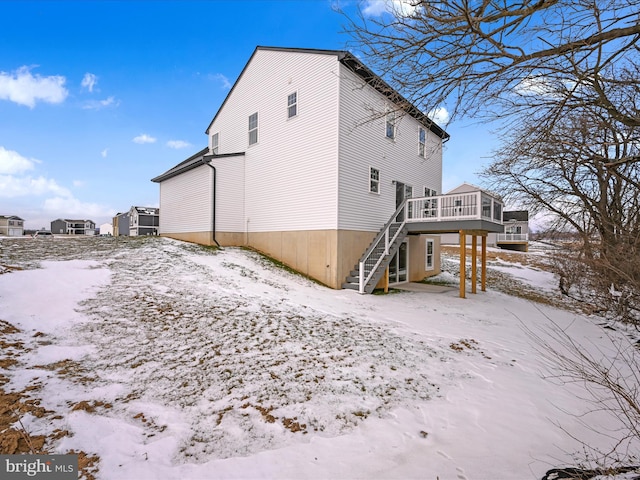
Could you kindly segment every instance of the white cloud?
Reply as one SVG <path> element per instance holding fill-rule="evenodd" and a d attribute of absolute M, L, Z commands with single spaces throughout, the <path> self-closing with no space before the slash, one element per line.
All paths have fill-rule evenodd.
<path fill-rule="evenodd" d="M 108 148 L 106 148 L 102 151 L 101 152 L 101 156 L 104 158 L 106 158 L 108 154 Z"/>
<path fill-rule="evenodd" d="M 98 110 L 110 106 L 117 106 L 121 103 L 112 96 L 111 96 L 103 100 L 91 100 L 86 102 L 82 107 L 83 109 L 87 109 Z"/>
<path fill-rule="evenodd" d="M 211 75 L 211 78 L 220 82 L 223 89 L 231 89 L 232 85 L 228 78 L 224 75 L 220 73 L 216 73 L 218 74 Z"/>
<path fill-rule="evenodd" d="M 427 115 L 433 121 L 440 126 L 443 126 L 447 124 L 450 118 L 449 113 L 446 108 L 442 107 L 438 107 L 430 111 Z"/>
<path fill-rule="evenodd" d="M 39 163 L 39 161 L 34 159 L 28 159 L 22 156 L 17 151 L 8 150 L 1 146 L 0 147 L 0 174 L 11 174 L 22 173 L 34 169 L 34 163 Z"/>
<path fill-rule="evenodd" d="M 43 77 L 39 75 L 32 75 L 29 67 L 24 66 L 12 73 L 0 72 L 0 99 L 7 100 L 33 108 L 35 107 L 37 101 L 41 101 L 54 104 L 62 103 L 68 95 L 68 91 L 64 87 L 66 80 L 64 76 L 53 76 Z"/>
<path fill-rule="evenodd" d="M 111 217 L 115 213 L 110 209 L 102 205 L 94 203 L 84 202 L 72 196 L 61 196 L 44 200 L 43 210 L 48 213 L 53 217 L 59 217 L 66 218 L 75 217 L 85 219 L 94 219 L 100 217 Z"/>
<path fill-rule="evenodd" d="M 71 196 L 71 194 L 66 188 L 59 186 L 55 180 L 46 178 L 42 176 L 36 177 L 27 176 L 21 177 L 10 175 L 0 175 L 0 197 L 7 198 L 11 198 L 25 196 L 38 196 L 48 194 Z"/>
<path fill-rule="evenodd" d="M 146 134 L 141 134 L 131 140 L 135 143 L 141 144 L 154 143 L 158 140 L 157 139 L 153 137 Z"/>
<path fill-rule="evenodd" d="M 176 149 L 180 149 L 184 148 L 191 147 L 191 144 L 188 142 L 180 140 L 169 140 L 166 145 L 171 148 Z"/>
<path fill-rule="evenodd" d="M 557 86 L 549 79 L 542 76 L 538 77 L 528 77 L 523 79 L 514 89 L 515 93 L 524 96 L 557 97 L 558 93 Z"/>
<path fill-rule="evenodd" d="M 95 74 L 89 73 L 85 73 L 81 83 L 81 86 L 88 89 L 90 91 L 88 92 L 93 92 L 93 88 L 97 83 L 98 78 Z"/>
<path fill-rule="evenodd" d="M 82 180 L 75 180 L 72 182 L 74 187 L 84 187 L 86 184 L 86 182 Z"/>
<path fill-rule="evenodd" d="M 365 16 L 369 16 L 373 17 L 382 15 L 384 13 L 389 13 L 395 16 L 412 17 L 418 8 L 416 0 L 367 0 L 364 5 L 362 12 Z"/>

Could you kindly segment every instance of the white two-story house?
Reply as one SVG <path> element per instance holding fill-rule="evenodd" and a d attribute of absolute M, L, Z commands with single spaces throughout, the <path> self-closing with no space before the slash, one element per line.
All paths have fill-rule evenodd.
<path fill-rule="evenodd" d="M 355 285 L 362 292 L 372 290 L 386 271 L 390 284 L 420 279 L 439 272 L 439 239 L 436 229 L 409 228 L 408 221 L 435 219 L 442 181 L 442 145 L 450 136 L 367 68 L 355 56 L 344 51 L 257 47 L 206 130 L 209 146 L 152 180 L 160 185 L 160 235 L 209 245 L 250 246 L 333 288 Z M 411 197 L 417 198 L 419 203 L 405 201 Z"/>

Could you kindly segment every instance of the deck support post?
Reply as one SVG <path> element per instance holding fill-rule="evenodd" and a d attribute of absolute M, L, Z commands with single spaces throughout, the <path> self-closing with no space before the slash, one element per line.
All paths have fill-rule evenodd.
<path fill-rule="evenodd" d="M 385 271 L 385 273 L 383 277 L 384 280 L 383 285 L 384 292 L 385 294 L 388 293 L 389 289 L 389 268 L 387 267 Z"/>
<path fill-rule="evenodd" d="M 459 230 L 460 244 L 460 252 L 459 256 L 460 260 L 460 292 L 459 294 L 460 298 L 466 298 L 465 296 L 466 288 L 465 284 L 466 278 L 466 235 L 464 230 Z"/>
<path fill-rule="evenodd" d="M 486 292 L 486 256 L 487 240 L 487 236 L 482 236 L 481 263 L 481 291 Z"/>
<path fill-rule="evenodd" d="M 477 264 L 476 266 L 477 260 L 477 236 L 473 233 L 472 237 L 471 264 L 471 292 L 475 295 L 477 292 Z"/>

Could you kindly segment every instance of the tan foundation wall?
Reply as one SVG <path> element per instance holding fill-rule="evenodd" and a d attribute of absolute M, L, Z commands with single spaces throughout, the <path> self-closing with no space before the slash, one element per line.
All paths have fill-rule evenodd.
<path fill-rule="evenodd" d="M 320 230 L 316 231 L 255 232 L 249 232 L 247 245 L 282 262 L 288 266 L 302 273 L 311 277 L 332 288 L 340 288 L 343 280 L 338 283 L 337 268 L 337 230 Z"/>
<path fill-rule="evenodd" d="M 261 232 L 216 232 L 216 239 L 221 246 L 247 246 L 253 248 L 334 289 L 339 289 L 351 270 L 355 268 L 358 261 L 375 236 L 376 232 L 337 230 L 318 230 L 312 231 Z M 440 273 L 439 236 L 430 237 L 434 239 L 434 270 L 425 271 L 425 235 L 409 236 L 410 281 L 420 281 L 426 277 Z M 164 236 L 184 241 L 206 245 L 213 245 L 210 232 L 181 233 L 161 234 Z"/>
<path fill-rule="evenodd" d="M 439 274 L 441 271 L 440 246 L 440 240 L 439 236 L 418 235 L 419 236 L 409 236 L 409 280 L 417 282 L 421 281 L 425 278 Z M 431 270 L 426 270 L 426 239 L 430 239 L 434 241 L 434 268 Z"/>

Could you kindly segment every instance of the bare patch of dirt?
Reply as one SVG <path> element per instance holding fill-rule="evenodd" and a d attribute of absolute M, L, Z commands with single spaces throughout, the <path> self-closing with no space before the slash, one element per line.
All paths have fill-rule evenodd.
<path fill-rule="evenodd" d="M 60 417 L 40 405 L 40 399 L 34 397 L 41 389 L 41 385 L 36 383 L 25 387 L 22 391 L 7 391 L 2 387 L 9 382 L 9 371 L 20 364 L 20 356 L 28 350 L 21 341 L 14 337 L 22 333 L 19 329 L 4 320 L 0 320 L 0 454 L 8 455 L 15 454 L 46 454 L 51 453 L 51 447 L 62 438 L 71 435 L 69 431 L 56 428 L 44 435 L 33 435 L 29 433 L 20 420 L 26 415 L 31 415 L 38 418 L 48 418 L 52 420 Z M 55 452 L 55 453 L 78 454 L 79 479 L 95 480 L 98 469 L 99 457 L 80 451 Z M 68 375 L 77 374 L 78 365 L 70 361 L 64 361 L 41 368 L 55 371 L 61 375 Z M 110 404 L 98 402 L 81 402 L 75 405 L 72 410 L 82 409 L 88 411 L 93 411 L 97 408 L 111 408 Z M 35 339 L 43 335 L 39 332 L 34 335 Z"/>

